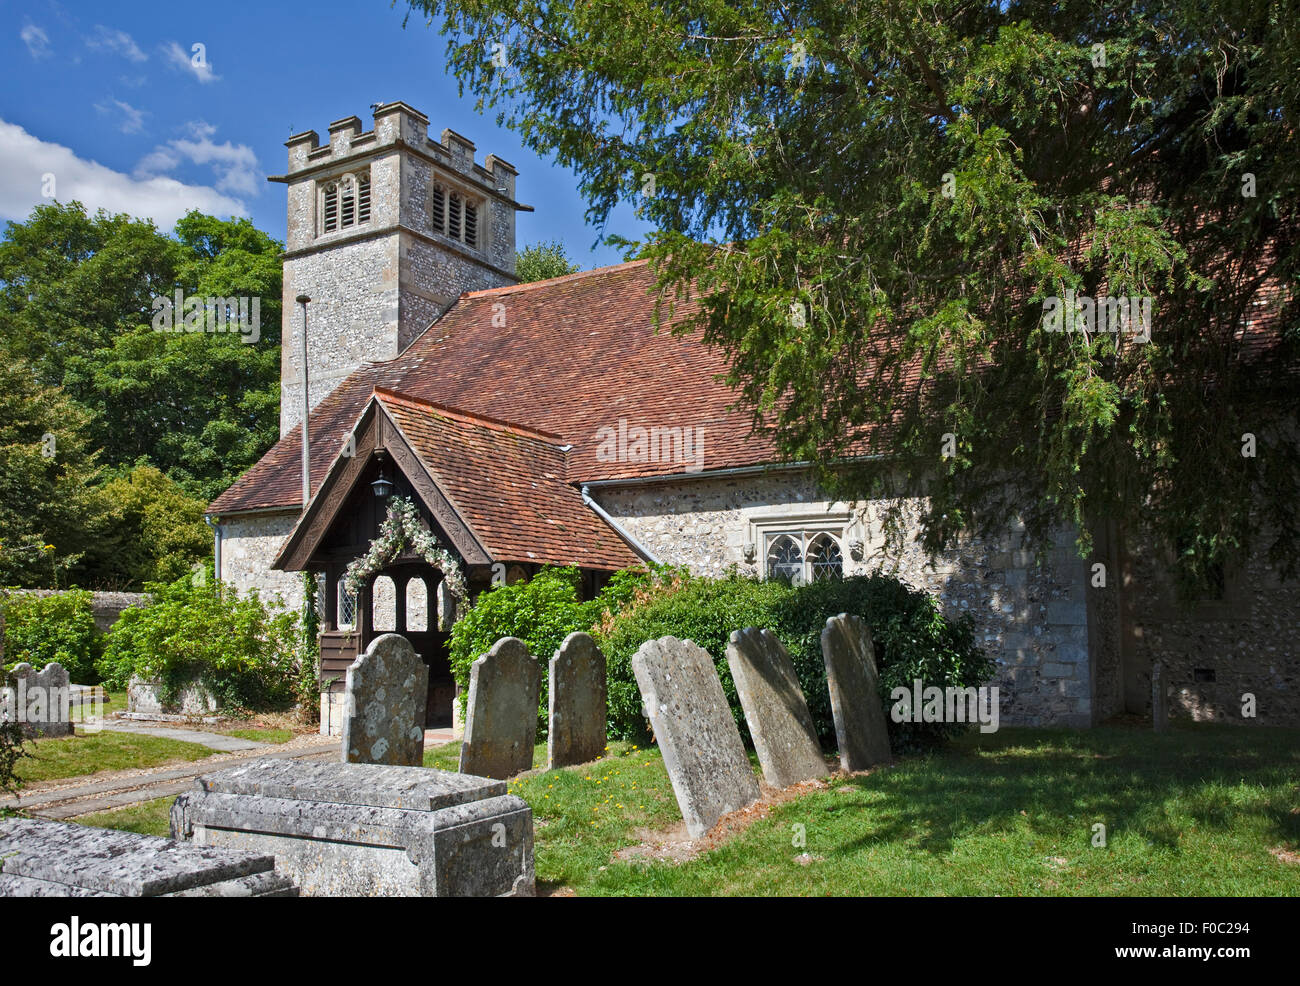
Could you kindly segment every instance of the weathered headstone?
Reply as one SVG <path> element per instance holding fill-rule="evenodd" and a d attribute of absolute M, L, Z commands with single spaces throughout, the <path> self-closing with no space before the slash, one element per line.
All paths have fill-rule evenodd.
<path fill-rule="evenodd" d="M 541 669 L 522 641 L 512 636 L 497 641 L 487 654 L 480 656 L 471 666 L 465 732 L 460 754 L 459 768 L 461 773 L 493 778 L 507 778 L 531 768 L 534 742 L 537 730 Z"/>
<path fill-rule="evenodd" d="M 291 878 L 275 871 L 275 858 L 269 853 L 254 853 L 225 848 L 205 848 L 147 835 L 39 819 L 0 818 L 0 897 L 91 897 L 212 896 L 234 897 L 298 895 Z"/>
<path fill-rule="evenodd" d="M 535 885 L 532 813 L 525 801 L 507 793 L 506 782 L 429 768 L 337 763 L 265 758 L 196 778 L 194 789 L 178 796 L 171 810 L 171 836 L 195 845 L 239 849 L 274 856 L 277 870 L 293 880 L 303 896 L 532 896 Z"/>
<path fill-rule="evenodd" d="M 568 634 L 549 664 L 548 769 L 588 762 L 601 756 L 606 745 L 607 729 L 607 700 L 606 659 L 591 636 L 582 632 Z"/>
<path fill-rule="evenodd" d="M 346 763 L 364 763 L 406 766 L 423 766 L 425 712 L 428 688 L 428 668 L 403 636 L 389 633 L 375 638 L 367 649 L 347 668 L 342 733 L 342 760 Z"/>
<path fill-rule="evenodd" d="M 28 662 L 21 662 L 9 674 L 9 684 L 4 690 L 0 716 L 21 723 L 25 734 L 33 736 L 58 737 L 71 736 L 74 732 L 70 714 L 70 682 L 68 672 L 57 662 L 51 662 L 37 673 Z"/>
<path fill-rule="evenodd" d="M 761 793 L 710 655 L 694 642 L 669 636 L 645 642 L 631 659 L 634 673 L 690 837 L 697 838 L 709 831 L 725 813 L 736 811 L 757 800 Z"/>
<path fill-rule="evenodd" d="M 1152 722 L 1154 731 L 1164 731 L 1168 725 L 1167 702 L 1166 690 L 1163 675 L 1163 665 L 1158 661 L 1153 664 L 1151 676 L 1152 686 Z"/>
<path fill-rule="evenodd" d="M 789 654 L 777 637 L 767 630 L 753 627 L 735 631 L 729 637 L 727 659 L 765 779 L 773 787 L 782 788 L 828 774 L 810 713 Z"/>
<path fill-rule="evenodd" d="M 828 619 L 821 635 L 821 643 L 842 769 L 849 771 L 861 770 L 889 760 L 891 755 L 884 709 L 878 690 L 878 675 L 870 629 L 858 616 L 843 613 Z"/>

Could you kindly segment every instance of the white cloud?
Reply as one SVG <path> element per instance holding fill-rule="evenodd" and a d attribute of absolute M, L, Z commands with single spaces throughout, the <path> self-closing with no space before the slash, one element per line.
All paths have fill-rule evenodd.
<path fill-rule="evenodd" d="M 228 141 L 218 144 L 211 139 L 217 129 L 201 120 L 187 124 L 188 136 L 174 139 L 157 147 L 136 165 L 135 174 L 140 179 L 172 171 L 185 160 L 198 165 L 210 165 L 217 175 L 216 189 L 223 192 L 246 195 L 256 194 L 260 186 L 260 171 L 254 151 L 247 145 L 235 145 Z"/>
<path fill-rule="evenodd" d="M 37 59 L 50 55 L 48 35 L 43 29 L 29 22 L 20 30 L 20 38 L 26 45 L 32 57 Z"/>
<path fill-rule="evenodd" d="M 92 161 L 79 158 L 70 148 L 34 137 L 19 126 L 0 120 L 0 173 L 6 177 L 0 185 L 0 219 L 25 220 L 34 206 L 52 201 L 41 194 L 48 174 L 54 178 L 54 198 L 60 202 L 81 201 L 91 213 L 99 208 L 153 219 L 162 229 L 168 229 L 191 208 L 222 217 L 249 215 L 243 202 L 206 186 L 185 184 L 169 177 L 134 178 Z"/>
<path fill-rule="evenodd" d="M 99 112 L 107 114 L 113 113 L 115 108 L 120 115 L 118 126 L 120 131 L 128 134 L 141 132 L 143 128 L 143 119 L 144 111 L 135 108 L 123 101 L 110 97 L 106 103 L 98 103 L 94 106 Z"/>
<path fill-rule="evenodd" d="M 162 46 L 162 52 L 168 63 L 173 67 L 192 74 L 201 83 L 210 83 L 221 79 L 213 71 L 211 66 L 206 57 L 206 47 L 202 47 L 201 51 L 192 53 L 184 49 L 176 41 L 171 41 Z"/>
<path fill-rule="evenodd" d="M 106 49 L 117 53 L 131 61 L 137 63 L 146 61 L 148 57 L 138 46 L 132 37 L 124 31 L 107 27 L 103 25 L 96 25 L 94 34 L 86 40 L 86 45 L 93 49 Z"/>

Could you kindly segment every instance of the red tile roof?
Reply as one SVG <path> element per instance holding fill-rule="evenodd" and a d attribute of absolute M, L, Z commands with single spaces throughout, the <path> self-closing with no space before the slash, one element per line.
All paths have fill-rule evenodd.
<path fill-rule="evenodd" d="M 641 561 L 621 537 L 583 502 L 579 491 L 567 482 L 569 448 L 555 436 L 487 418 L 471 416 L 379 388 L 374 395 L 391 416 L 440 489 L 493 559 L 614 570 L 637 566 Z"/>
<path fill-rule="evenodd" d="M 311 474 L 315 491 L 376 386 L 470 416 L 522 423 L 574 446 L 566 457 L 566 484 L 768 463 L 778 459 L 769 440 L 752 435 L 749 414 L 729 409 L 736 396 L 720 379 L 728 368 L 723 351 L 704 345 L 698 336 L 656 332 L 653 318 L 652 275 L 646 262 L 633 262 L 540 282 L 466 293 L 397 359 L 363 365 L 317 405 L 311 416 Z M 209 507 L 213 514 L 300 506 L 300 428 L 295 428 Z M 671 432 L 657 432 L 653 458 L 648 443 L 637 445 L 638 429 L 691 429 L 689 448 Z M 680 321 L 696 309 L 692 303 L 679 305 L 673 321 Z M 478 480 L 491 480 L 492 469 L 487 467 Z"/>

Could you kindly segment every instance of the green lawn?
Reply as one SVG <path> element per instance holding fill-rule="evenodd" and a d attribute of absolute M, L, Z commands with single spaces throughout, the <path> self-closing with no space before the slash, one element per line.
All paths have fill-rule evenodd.
<path fill-rule="evenodd" d="M 293 738 L 294 733 L 288 729 L 272 728 L 240 728 L 238 729 L 224 729 L 219 732 L 226 735 L 251 741 L 278 744 L 286 743 Z"/>
<path fill-rule="evenodd" d="M 24 748 L 33 755 L 17 761 L 16 772 L 26 784 L 69 778 L 105 771 L 152 767 L 171 762 L 200 760 L 216 752 L 201 745 L 141 734 L 113 732 L 105 730 L 71 737 L 40 739 L 26 743 Z"/>
<path fill-rule="evenodd" d="M 683 863 L 612 860 L 615 850 L 642 841 L 643 830 L 670 829 L 681 820 L 659 753 L 612 741 L 606 758 L 584 767 L 522 775 L 509 788 L 534 807 L 537 874 L 541 890 L 564 886 L 591 895 L 1300 895 L 1300 863 L 1287 862 L 1269 850 L 1300 853 L 1300 730 L 1196 726 L 1157 735 L 1144 729 L 1003 730 L 993 735 L 971 734 L 938 755 L 911 758 L 867 776 L 833 781 L 831 788 L 776 806 L 769 816 L 710 852 Z M 83 821 L 165 834 L 170 798 Z M 454 769 L 459 743 L 426 750 L 425 765 Z M 1093 846 L 1098 822 L 1105 826 L 1105 846 Z M 796 826 L 803 826 L 805 845 L 794 846 Z M 537 746 L 534 763 L 545 764 L 545 745 Z"/>
<path fill-rule="evenodd" d="M 170 811 L 174 798 L 169 796 L 138 804 L 70 819 L 77 824 L 116 829 L 164 837 L 170 837 Z"/>

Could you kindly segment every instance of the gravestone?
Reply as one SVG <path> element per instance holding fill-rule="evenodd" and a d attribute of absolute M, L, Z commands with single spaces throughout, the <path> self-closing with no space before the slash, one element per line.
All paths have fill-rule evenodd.
<path fill-rule="evenodd" d="M 843 613 L 828 619 L 821 635 L 821 643 L 842 769 L 849 771 L 863 770 L 873 765 L 889 761 L 891 754 L 883 704 L 879 695 L 878 676 L 870 630 L 858 616 Z"/>
<path fill-rule="evenodd" d="M 37 673 L 28 662 L 21 662 L 9 673 L 8 682 L 0 707 L 0 717 L 21 723 L 25 734 L 29 736 L 62 737 L 74 735 L 74 729 L 70 714 L 70 681 L 68 672 L 57 662 L 51 662 Z"/>
<path fill-rule="evenodd" d="M 591 636 L 582 632 L 568 634 L 549 664 L 548 769 L 589 762 L 601 756 L 606 745 L 607 729 L 606 659 Z"/>
<path fill-rule="evenodd" d="M 428 668 L 403 636 L 390 633 L 375 638 L 366 650 L 347 668 L 342 731 L 342 760 L 346 763 L 366 763 L 405 766 L 423 766 L 424 726 L 428 687 Z"/>
<path fill-rule="evenodd" d="M 506 636 L 497 641 L 487 654 L 480 656 L 471 666 L 465 732 L 460 754 L 459 768 L 461 773 L 493 778 L 507 778 L 531 768 L 537 728 L 541 669 L 522 640 Z"/>
<path fill-rule="evenodd" d="M 697 838 L 708 832 L 724 814 L 741 809 L 759 798 L 760 790 L 710 655 L 694 642 L 669 636 L 644 642 L 632 659 L 632 667 L 659 747 L 690 837 Z"/>
<path fill-rule="evenodd" d="M 194 789 L 178 796 L 171 810 L 171 835 L 192 844 L 274 855 L 277 870 L 293 880 L 303 896 L 532 896 L 535 888 L 532 811 L 522 799 L 508 794 L 506 782 L 428 768 L 263 758 L 197 778 Z"/>
<path fill-rule="evenodd" d="M 105 897 L 216 896 L 220 897 L 297 896 L 297 890 L 290 878 L 276 872 L 274 856 L 223 848 L 204 848 L 154 836 L 46 820 L 15 818 L 0 819 L 0 897 Z"/>
<path fill-rule="evenodd" d="M 1158 661 L 1153 664 L 1151 676 L 1152 686 L 1152 719 L 1154 731 L 1164 731 L 1168 725 L 1167 701 L 1166 690 L 1163 675 L 1163 665 Z"/>
<path fill-rule="evenodd" d="M 808 707 L 789 654 L 777 637 L 768 630 L 751 628 L 734 631 L 730 636 L 727 652 L 728 663 L 765 779 L 772 787 L 783 788 L 810 779 L 826 776 L 828 772 Z"/>

